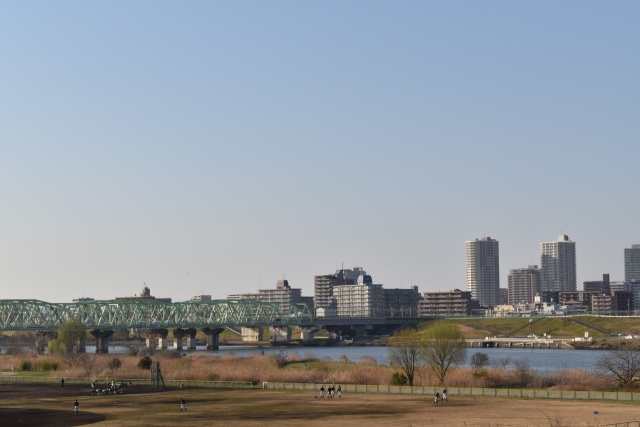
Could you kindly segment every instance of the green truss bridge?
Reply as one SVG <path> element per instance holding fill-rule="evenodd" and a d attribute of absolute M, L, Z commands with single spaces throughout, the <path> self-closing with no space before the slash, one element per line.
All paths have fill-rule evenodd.
<path fill-rule="evenodd" d="M 75 303 L 51 303 L 38 300 L 0 300 L 0 331 L 56 331 L 61 324 L 73 319 L 80 321 L 97 340 L 97 352 L 108 352 L 108 339 L 115 329 L 144 329 L 159 337 L 159 347 L 165 348 L 169 328 L 173 330 L 176 350 L 182 348 L 182 338 L 187 334 L 193 342 L 188 342 L 187 348 L 195 348 L 195 338 L 196 328 L 201 328 L 207 335 L 207 348 L 218 349 L 218 335 L 226 327 L 234 329 L 242 328 L 242 334 L 251 337 L 247 341 L 261 339 L 261 329 L 266 326 L 272 328 L 272 337 L 284 336 L 289 340 L 291 327 L 308 328 L 313 327 L 313 318 L 307 305 L 298 303 L 286 304 L 269 303 L 246 300 L 209 300 L 166 303 L 151 299 L 135 299 L 73 302 Z"/>

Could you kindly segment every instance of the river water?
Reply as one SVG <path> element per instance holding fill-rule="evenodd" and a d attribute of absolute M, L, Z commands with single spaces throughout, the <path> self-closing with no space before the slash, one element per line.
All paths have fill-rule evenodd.
<path fill-rule="evenodd" d="M 564 370 L 578 369 L 586 371 L 595 370 L 599 359 L 606 356 L 610 352 L 597 350 L 528 349 L 518 348 L 468 348 L 465 366 L 470 366 L 471 357 L 477 353 L 485 353 L 489 358 L 489 365 L 505 365 L 512 368 L 515 361 L 525 361 L 537 374 L 552 374 Z M 262 353 L 269 355 L 276 355 L 281 353 L 287 357 L 292 357 L 295 353 L 301 358 L 311 357 L 319 359 L 327 359 L 333 361 L 339 361 L 344 354 L 350 362 L 360 362 L 363 357 L 373 358 L 378 364 L 389 365 L 389 348 L 381 346 L 342 346 L 304 347 L 266 346 L 262 347 L 254 346 L 231 345 L 222 347 L 216 351 L 206 351 L 204 346 L 199 346 L 196 351 L 223 357 L 231 353 L 242 358 Z M 109 347 L 110 353 L 124 353 L 129 350 L 125 347 Z M 95 347 L 87 346 L 87 352 L 95 352 Z"/>

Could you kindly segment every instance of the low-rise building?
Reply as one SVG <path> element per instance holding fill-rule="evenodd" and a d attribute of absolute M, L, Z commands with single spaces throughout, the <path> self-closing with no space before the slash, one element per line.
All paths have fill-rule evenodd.
<path fill-rule="evenodd" d="M 469 316 L 476 310 L 480 309 L 480 303 L 476 300 L 472 300 L 472 295 L 470 291 L 462 291 L 458 289 L 445 292 L 424 292 L 422 300 L 419 303 L 419 317 L 446 317 Z"/>
<path fill-rule="evenodd" d="M 145 285 L 141 293 L 141 294 L 133 296 L 116 297 L 114 300 L 142 300 L 154 300 L 159 302 L 168 303 L 172 303 L 172 298 L 159 298 L 151 295 L 150 288 Z"/>
<path fill-rule="evenodd" d="M 393 289 L 383 289 L 385 301 L 385 317 L 418 317 L 418 307 L 421 297 L 417 286 L 413 286 L 408 289 L 401 289 L 397 288 Z"/>
<path fill-rule="evenodd" d="M 592 303 L 592 313 L 602 315 L 630 315 L 633 311 L 633 295 L 631 292 L 621 291 L 610 291 L 612 292 L 593 295 Z"/>
<path fill-rule="evenodd" d="M 313 307 L 313 297 L 305 297 L 301 295 L 301 288 L 291 288 L 287 280 L 279 280 L 275 289 L 262 289 L 255 293 L 233 294 L 228 295 L 227 299 L 232 300 L 253 300 L 261 302 L 277 303 L 281 305 L 284 312 L 288 312 L 292 303 L 305 303 L 309 308 Z"/>

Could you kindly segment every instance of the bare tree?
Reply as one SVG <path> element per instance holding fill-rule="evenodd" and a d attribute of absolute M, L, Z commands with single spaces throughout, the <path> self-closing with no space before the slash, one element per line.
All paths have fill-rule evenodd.
<path fill-rule="evenodd" d="M 434 373 L 439 379 L 440 385 L 444 385 L 447 372 L 450 368 L 463 362 L 466 357 L 466 343 L 462 334 L 456 325 L 447 323 L 443 321 L 439 321 L 429 328 L 425 334 L 421 355 L 426 364 Z"/>
<path fill-rule="evenodd" d="M 503 357 L 505 358 L 500 358 L 493 362 L 492 365 L 496 369 L 506 370 L 507 366 L 511 363 L 511 358 L 509 357 Z"/>
<path fill-rule="evenodd" d="M 35 351 L 36 347 L 36 335 L 33 333 L 13 333 L 12 335 L 4 337 L 3 352 L 7 354 L 20 355 L 29 352 Z"/>
<path fill-rule="evenodd" d="M 413 385 L 415 373 L 417 367 L 420 359 L 421 349 L 421 342 L 415 331 L 408 329 L 402 329 L 394 334 L 389 340 L 388 345 L 389 355 L 389 359 L 392 365 L 397 365 L 402 369 L 406 376 L 411 387 Z"/>
<path fill-rule="evenodd" d="M 65 360 L 69 363 L 80 368 L 82 371 L 84 377 L 89 378 L 94 371 L 97 366 L 98 360 L 96 356 L 85 353 L 69 353 L 65 355 Z"/>
<path fill-rule="evenodd" d="M 628 388 L 640 380 L 640 352 L 625 347 L 613 351 L 599 359 L 597 363 L 598 368 L 610 375 L 620 388 Z"/>
<path fill-rule="evenodd" d="M 532 376 L 532 370 L 530 364 L 528 360 L 520 359 L 516 359 L 513 364 L 515 371 L 521 387 L 525 387 L 529 382 Z"/>
<path fill-rule="evenodd" d="M 478 352 L 472 355 L 470 362 L 473 370 L 474 376 L 477 376 L 479 371 L 482 372 L 484 368 L 488 365 L 489 361 L 489 356 L 485 353 Z"/>

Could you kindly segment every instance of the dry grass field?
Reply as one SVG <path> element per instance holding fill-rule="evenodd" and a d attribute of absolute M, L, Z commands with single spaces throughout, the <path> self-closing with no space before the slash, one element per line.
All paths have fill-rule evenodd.
<path fill-rule="evenodd" d="M 253 426 L 367 426 L 402 426 L 483 427 L 548 426 L 552 427 L 603 426 L 640 420 L 640 408 L 635 404 L 592 401 L 574 401 L 461 397 L 456 397 L 435 406 L 428 397 L 369 394 L 346 394 L 343 398 L 319 399 L 312 393 L 265 390 L 177 389 L 158 392 L 135 388 L 123 395 L 107 396 L 90 396 L 87 387 L 67 386 L 63 390 L 53 385 L 28 385 L 0 384 L 0 426 L 75 426 L 92 424 L 102 426 L 205 426 L 230 425 Z M 80 403 L 80 415 L 73 415 L 72 404 L 76 398 Z M 180 412 L 180 397 L 187 401 L 188 412 Z"/>

